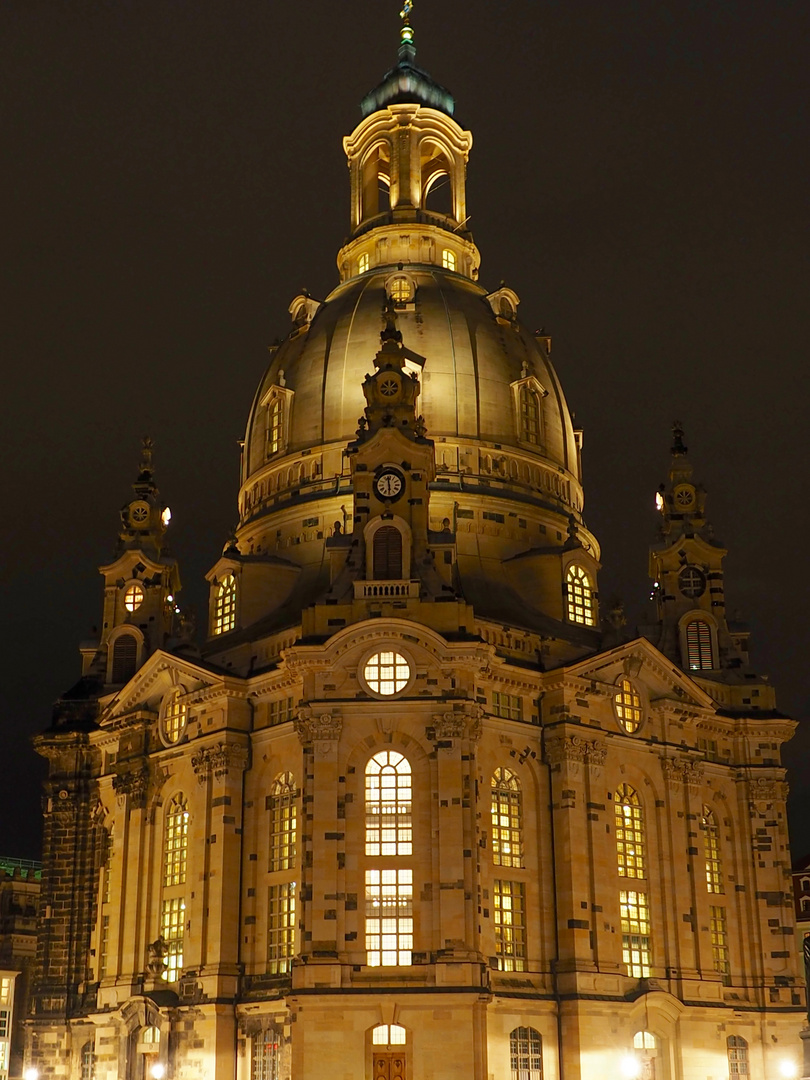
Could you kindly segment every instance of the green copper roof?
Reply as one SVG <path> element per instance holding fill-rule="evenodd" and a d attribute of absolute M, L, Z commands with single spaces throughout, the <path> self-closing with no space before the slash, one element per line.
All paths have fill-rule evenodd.
<path fill-rule="evenodd" d="M 397 65 L 388 72 L 380 83 L 363 98 L 360 107 L 363 118 L 388 105 L 398 103 L 415 103 L 433 108 L 452 117 L 454 113 L 455 103 L 453 96 L 449 91 L 433 80 L 431 76 L 414 63 L 416 50 L 411 37 L 404 37 L 399 48 Z"/>

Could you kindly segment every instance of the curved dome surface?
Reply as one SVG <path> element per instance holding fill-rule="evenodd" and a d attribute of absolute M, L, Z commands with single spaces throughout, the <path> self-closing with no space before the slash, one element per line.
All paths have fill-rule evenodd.
<path fill-rule="evenodd" d="M 567 473 L 578 489 L 580 480 L 575 435 L 562 389 L 542 343 L 522 327 L 512 313 L 501 314 L 481 286 L 464 276 L 432 266 L 406 266 L 404 271 L 416 286 L 414 300 L 396 313 L 404 347 L 422 369 L 419 405 L 430 439 L 472 441 L 515 448 Z M 389 264 L 341 283 L 318 309 L 308 327 L 295 331 L 278 349 L 259 387 L 247 424 L 243 484 L 248 484 L 278 458 L 353 440 L 364 405 L 362 383 L 379 349 L 387 282 L 399 271 Z M 268 458 L 266 404 L 275 387 L 282 387 L 290 402 L 284 447 Z M 539 436 L 530 444 L 521 439 L 517 382 L 530 378 L 540 400 Z"/>

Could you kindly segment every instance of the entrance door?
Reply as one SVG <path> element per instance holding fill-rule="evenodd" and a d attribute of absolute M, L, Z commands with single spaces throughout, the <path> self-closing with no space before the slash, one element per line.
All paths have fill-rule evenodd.
<path fill-rule="evenodd" d="M 373 1056 L 373 1080 L 405 1080 L 405 1057 L 401 1053 L 391 1052 L 380 1052 L 375 1050 Z"/>

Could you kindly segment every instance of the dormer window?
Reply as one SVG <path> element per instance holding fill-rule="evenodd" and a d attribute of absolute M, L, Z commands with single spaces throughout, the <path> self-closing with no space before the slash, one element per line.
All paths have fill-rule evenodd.
<path fill-rule="evenodd" d="M 292 401 L 294 393 L 283 385 L 284 373 L 279 371 L 278 376 L 279 384 L 272 385 L 262 400 L 265 410 L 265 449 L 266 457 L 271 457 L 284 451 L 287 445 Z"/>
<path fill-rule="evenodd" d="M 594 593 L 592 583 L 586 571 L 580 566 L 573 563 L 568 569 L 566 575 L 566 588 L 567 592 L 566 611 L 569 621 L 587 626 L 595 626 Z"/>
<path fill-rule="evenodd" d="M 237 583 L 235 577 L 231 574 L 227 574 L 219 584 L 217 592 L 214 623 L 214 633 L 218 635 L 226 633 L 234 629 L 236 624 L 236 609 Z"/>
<path fill-rule="evenodd" d="M 275 454 L 281 447 L 282 442 L 283 420 L 282 403 L 279 398 L 275 398 L 271 401 L 268 411 L 268 427 L 267 440 L 268 454 Z"/>
<path fill-rule="evenodd" d="M 409 276 L 405 274 L 397 274 L 386 281 L 386 290 L 389 298 L 396 305 L 411 303 L 415 294 L 415 285 L 413 279 Z"/>
<path fill-rule="evenodd" d="M 540 403 L 539 396 L 535 390 L 528 385 L 523 385 L 520 389 L 520 437 L 522 441 L 536 445 L 540 444 Z"/>

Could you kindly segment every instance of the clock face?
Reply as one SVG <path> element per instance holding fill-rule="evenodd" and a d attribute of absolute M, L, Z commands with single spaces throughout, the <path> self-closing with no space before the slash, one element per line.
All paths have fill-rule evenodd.
<path fill-rule="evenodd" d="M 144 501 L 136 501 L 130 505 L 130 518 L 132 522 L 139 525 L 147 522 L 149 517 L 149 505 Z"/>
<path fill-rule="evenodd" d="M 684 485 L 675 489 L 675 499 L 678 506 L 682 508 L 688 508 L 694 503 L 694 490 L 689 485 Z"/>
<path fill-rule="evenodd" d="M 389 469 L 381 472 L 375 481 L 375 490 L 379 497 L 385 499 L 396 499 L 402 492 L 404 488 L 404 481 L 402 476 L 398 472 Z"/>

